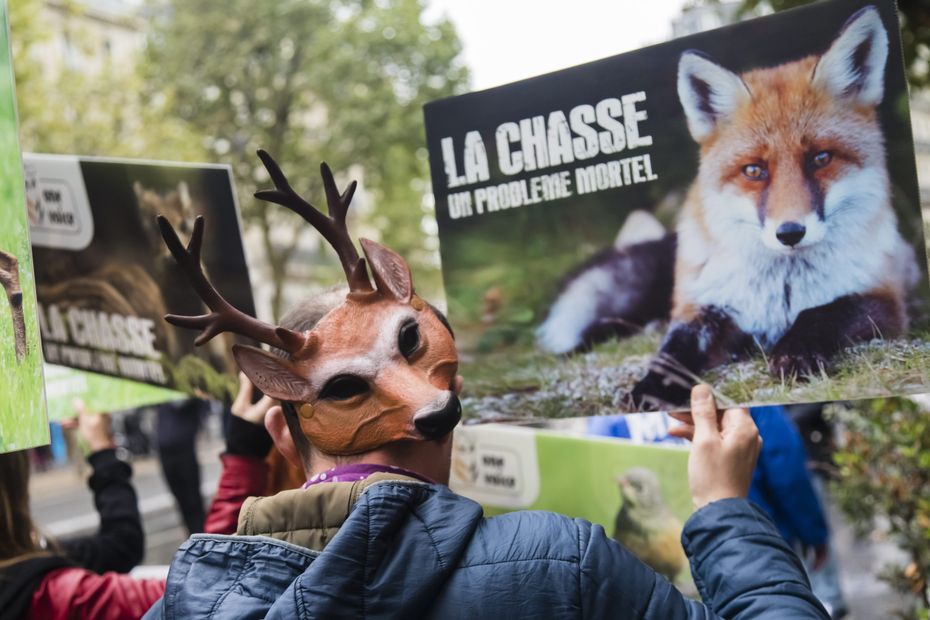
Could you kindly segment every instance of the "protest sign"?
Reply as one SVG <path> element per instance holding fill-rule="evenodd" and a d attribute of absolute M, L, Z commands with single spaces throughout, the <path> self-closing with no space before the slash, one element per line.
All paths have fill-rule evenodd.
<path fill-rule="evenodd" d="M 0 220 L 0 285 L 4 293 L 0 296 L 0 452 L 14 451 L 48 443 L 49 437 L 42 371 L 42 356 L 36 310 L 35 285 L 23 185 L 23 170 L 20 153 L 13 74 L 7 24 L 6 3 L 0 3 L 0 100 Z"/>
<path fill-rule="evenodd" d="M 222 166 L 26 154 L 25 159 L 27 201 L 34 216 L 31 220 L 41 327 L 45 361 L 190 393 L 229 399 L 236 390 L 236 367 L 229 348 L 233 337 L 226 333 L 200 348 L 193 346 L 195 332 L 171 326 L 162 319 L 165 314 L 199 315 L 208 312 L 164 244 L 155 217 L 163 214 L 186 242 L 197 216 L 203 215 L 208 223 L 202 254 L 205 271 L 219 291 L 238 308 L 251 315 L 254 310 L 230 168 Z"/>
<path fill-rule="evenodd" d="M 678 408 L 687 402 L 689 386 L 700 380 L 711 383 L 721 404 L 775 404 L 925 392 L 930 386 L 930 293 L 898 22 L 893 0 L 834 0 L 764 17 L 500 87 L 426 104 L 425 116 L 448 310 L 463 352 L 462 373 L 469 378 L 472 415 L 510 418 L 572 416 Z"/>
<path fill-rule="evenodd" d="M 491 424 L 460 427 L 455 434 L 450 486 L 453 490 L 482 504 L 489 517 L 515 510 L 544 510 L 584 519 L 604 527 L 606 534 L 613 537 L 685 591 L 693 591 L 687 559 L 679 542 L 683 525 L 692 511 L 687 478 L 688 451 L 676 441 L 656 441 L 643 437 L 642 425 L 667 427 L 667 419 L 654 419 L 663 414 L 648 414 L 654 418 L 619 420 L 617 425 L 627 425 L 624 439 L 593 436 L 605 433 L 604 427 L 589 427 L 587 420 L 578 420 L 583 435 L 571 435 L 548 430 Z M 658 436 L 667 437 L 664 429 Z"/>

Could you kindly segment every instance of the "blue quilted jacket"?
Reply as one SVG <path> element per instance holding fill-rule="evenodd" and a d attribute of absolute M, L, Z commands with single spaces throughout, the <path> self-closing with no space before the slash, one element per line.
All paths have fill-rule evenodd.
<path fill-rule="evenodd" d="M 601 526 L 547 512 L 518 512 L 485 519 L 480 506 L 443 486 L 396 480 L 374 482 L 354 497 L 341 523 L 329 522 L 290 524 L 291 532 L 269 531 L 270 536 L 195 535 L 181 546 L 171 566 L 165 595 L 145 618 L 498 618 L 619 618 L 669 620 L 691 618 L 829 618 L 811 592 L 801 564 L 766 516 L 744 499 L 717 501 L 696 512 L 685 526 L 682 538 L 703 603 L 684 598 L 674 587 L 605 534 Z M 318 532 L 326 543 L 320 552 L 286 541 L 305 527 Z M 240 519 L 240 533 L 251 509 L 247 504 Z M 316 485 L 333 488 L 345 482 Z"/>

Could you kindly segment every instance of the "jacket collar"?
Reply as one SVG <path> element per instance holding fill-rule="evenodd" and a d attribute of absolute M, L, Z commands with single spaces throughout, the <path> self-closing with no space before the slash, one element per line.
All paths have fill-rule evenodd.
<path fill-rule="evenodd" d="M 383 482 L 399 482 L 415 485 L 426 484 L 415 478 L 392 472 L 376 472 L 361 480 L 350 482 L 333 482 L 311 486 L 307 488 L 284 491 L 274 496 L 261 498 L 253 497 L 246 500 L 240 512 L 237 534 L 247 536 L 262 535 L 295 544 L 312 550 L 321 551 L 337 533 L 351 512 L 362 493 L 371 486 Z"/>

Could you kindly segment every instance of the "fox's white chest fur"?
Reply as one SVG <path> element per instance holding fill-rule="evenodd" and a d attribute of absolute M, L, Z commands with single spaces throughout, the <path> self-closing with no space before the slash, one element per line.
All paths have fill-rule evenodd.
<path fill-rule="evenodd" d="M 733 193 L 724 192 L 695 197 L 701 203 L 688 205 L 679 224 L 679 260 L 691 269 L 694 276 L 676 283 L 676 297 L 680 303 L 721 308 L 727 312 L 741 329 L 766 347 L 771 346 L 789 329 L 802 311 L 827 304 L 846 295 L 867 293 L 879 289 L 903 291 L 913 285 L 918 274 L 913 250 L 899 234 L 887 191 L 883 171 L 864 169 L 834 184 L 826 195 L 823 223 L 825 236 L 818 244 L 797 251 L 781 252 L 765 246 L 760 239 L 758 221 L 751 221 L 755 208 L 748 200 Z M 747 218 L 714 217 L 724 210 L 744 212 Z M 713 239 L 707 235 L 708 226 L 701 226 L 697 217 L 712 223 Z"/>

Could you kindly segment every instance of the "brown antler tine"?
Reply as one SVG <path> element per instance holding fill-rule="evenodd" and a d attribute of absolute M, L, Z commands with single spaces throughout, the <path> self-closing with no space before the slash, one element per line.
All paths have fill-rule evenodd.
<path fill-rule="evenodd" d="M 317 229 L 337 252 L 351 290 L 355 292 L 367 292 L 373 290 L 366 271 L 358 272 L 359 254 L 348 232 L 345 221 L 348 208 L 357 186 L 354 180 L 343 194 L 339 195 L 332 172 L 325 163 L 321 164 L 321 174 L 327 199 L 329 216 L 324 214 L 294 191 L 280 167 L 266 151 L 259 149 L 257 153 L 275 186 L 275 190 L 261 190 L 255 193 L 256 198 L 281 205 L 295 212 Z"/>
<path fill-rule="evenodd" d="M 165 242 L 176 261 L 201 299 L 212 312 L 208 314 L 195 316 L 166 315 L 165 320 L 176 326 L 192 329 L 199 329 L 203 332 L 194 341 L 198 347 L 222 332 L 230 332 L 253 338 L 266 344 L 280 348 L 291 353 L 303 347 L 303 341 L 298 347 L 296 338 L 304 338 L 302 334 L 267 324 L 238 310 L 230 304 L 219 294 L 206 277 L 201 266 L 201 255 L 204 221 L 202 215 L 196 218 L 193 231 L 189 243 L 185 248 L 173 227 L 164 216 L 158 215 L 157 222 Z"/>
<path fill-rule="evenodd" d="M 331 169 L 326 162 L 321 162 L 320 166 L 326 195 L 329 214 L 336 223 L 341 223 L 345 228 L 345 221 L 348 209 L 357 187 L 357 181 L 350 182 L 345 191 L 340 195 L 333 176 Z"/>

